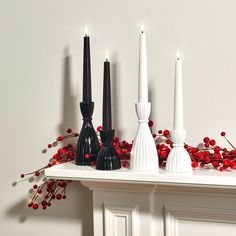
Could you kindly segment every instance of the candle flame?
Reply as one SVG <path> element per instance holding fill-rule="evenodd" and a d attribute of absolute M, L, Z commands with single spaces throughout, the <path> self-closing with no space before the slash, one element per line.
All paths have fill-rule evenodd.
<path fill-rule="evenodd" d="M 107 49 L 106 53 L 105 58 L 106 56 L 106 61 L 108 61 L 110 57 L 109 56 L 109 51 Z"/>
<path fill-rule="evenodd" d="M 144 23 L 142 23 L 141 26 L 141 31 L 143 34 L 144 30 Z"/>
<path fill-rule="evenodd" d="M 88 33 L 88 28 L 89 27 L 85 26 L 85 35 L 89 34 Z"/>
<path fill-rule="evenodd" d="M 178 49 L 177 52 L 176 56 L 179 61 L 180 58 L 180 51 Z"/>

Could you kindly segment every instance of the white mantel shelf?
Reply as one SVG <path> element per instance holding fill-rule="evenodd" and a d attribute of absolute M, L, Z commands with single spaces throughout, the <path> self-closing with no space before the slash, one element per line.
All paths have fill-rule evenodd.
<path fill-rule="evenodd" d="M 230 236 L 235 236 L 236 228 L 236 170 L 220 172 L 214 169 L 195 169 L 191 174 L 172 174 L 166 173 L 164 169 L 160 169 L 159 173 L 155 172 L 133 172 L 126 168 L 124 168 L 114 171 L 101 171 L 89 166 L 78 166 L 73 163 L 65 163 L 46 169 L 45 173 L 49 178 L 60 179 L 65 179 L 79 181 L 92 191 L 93 203 L 93 228 L 95 236 L 187 236 L 209 235 L 213 234 L 217 236 L 225 235 Z"/>
<path fill-rule="evenodd" d="M 64 179 L 82 181 L 105 182 L 119 183 L 140 184 L 163 185 L 188 186 L 195 187 L 206 187 L 223 188 L 236 189 L 236 171 L 234 170 L 221 172 L 213 169 L 195 169 L 193 173 L 179 174 L 173 174 L 167 173 L 162 169 L 159 170 L 159 173 L 155 172 L 133 172 L 126 168 L 122 168 L 118 170 L 112 171 L 103 171 L 97 170 L 93 167 L 87 166 L 78 166 L 73 163 L 65 163 L 49 168 L 45 170 L 45 174 L 50 178 L 59 179 Z"/>

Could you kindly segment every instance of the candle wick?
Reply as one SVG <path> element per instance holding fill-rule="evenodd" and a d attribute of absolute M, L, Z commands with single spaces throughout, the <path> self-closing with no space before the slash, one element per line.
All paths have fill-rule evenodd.
<path fill-rule="evenodd" d="M 144 33 L 143 29 L 141 32 L 142 33 Z"/>

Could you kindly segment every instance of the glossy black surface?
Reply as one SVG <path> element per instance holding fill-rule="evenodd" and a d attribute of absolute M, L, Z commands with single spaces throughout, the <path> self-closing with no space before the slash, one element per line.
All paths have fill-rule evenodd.
<path fill-rule="evenodd" d="M 100 149 L 100 147 L 96 132 L 95 131 L 92 122 L 92 116 L 94 107 L 94 103 L 92 102 L 81 102 L 80 104 L 81 112 L 83 116 L 83 124 L 78 141 L 77 146 L 77 155 L 75 161 L 76 165 L 89 165 L 91 161 L 92 162 L 96 161 L 97 156 L 98 152 Z M 89 154 L 91 158 L 86 158 L 84 154 Z"/>
<path fill-rule="evenodd" d="M 92 100 L 91 82 L 91 74 L 90 57 L 90 41 L 88 36 L 85 36 L 84 39 L 84 46 L 83 63 L 83 102 L 91 102 Z"/>
<path fill-rule="evenodd" d="M 111 130 L 112 128 L 112 123 L 111 106 L 111 96 L 110 79 L 110 63 L 109 61 L 105 61 L 104 64 L 104 73 L 103 90 L 103 130 Z"/>
<path fill-rule="evenodd" d="M 113 129 L 109 131 L 103 130 L 100 132 L 101 138 L 103 145 L 99 152 L 97 156 L 96 167 L 96 169 L 101 170 L 112 170 L 119 169 L 121 168 L 121 164 L 120 160 L 116 151 L 112 145 L 113 140 L 114 136 L 114 129 Z"/>

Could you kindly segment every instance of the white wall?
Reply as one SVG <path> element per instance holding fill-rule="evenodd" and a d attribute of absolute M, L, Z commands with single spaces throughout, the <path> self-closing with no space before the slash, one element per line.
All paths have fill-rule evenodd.
<path fill-rule="evenodd" d="M 232 0 L 181 0 L 177 1 L 163 0 L 135 1 L 119 0 L 81 1 L 77 0 L 0 0 L 0 72 L 1 84 L 0 88 L 1 120 L 1 209 L 0 230 L 3 235 L 43 235 L 43 233 L 53 233 L 59 236 L 92 235 L 91 194 L 88 190 L 75 184 L 71 188 L 70 198 L 45 212 L 34 212 L 24 207 L 26 194 L 30 184 L 25 183 L 12 187 L 12 182 L 16 180 L 22 171 L 30 171 L 46 163 L 49 155 L 44 156 L 40 152 L 43 147 L 69 126 L 78 130 L 81 124 L 79 108 L 82 92 L 82 39 L 85 26 L 87 24 L 91 38 L 93 94 L 95 104 L 94 121 L 95 127 L 101 123 L 102 66 L 106 49 L 111 52 L 113 86 L 114 125 L 118 133 L 128 140 L 132 140 L 136 130 L 136 118 L 134 104 L 137 100 L 138 32 L 140 23 L 144 22 L 147 35 L 150 91 L 152 104 L 152 117 L 156 122 L 155 128 L 172 128 L 174 59 L 178 48 L 182 53 L 184 65 L 184 94 L 186 127 L 188 134 L 187 141 L 192 144 L 198 143 L 204 135 L 210 135 L 220 140 L 219 131 L 224 130 L 229 133 L 232 141 L 236 139 L 235 125 L 236 115 L 235 109 L 236 63 L 235 57 L 236 53 L 236 2 Z M 68 47 L 70 57 L 69 68 L 65 68 L 64 51 Z"/>

